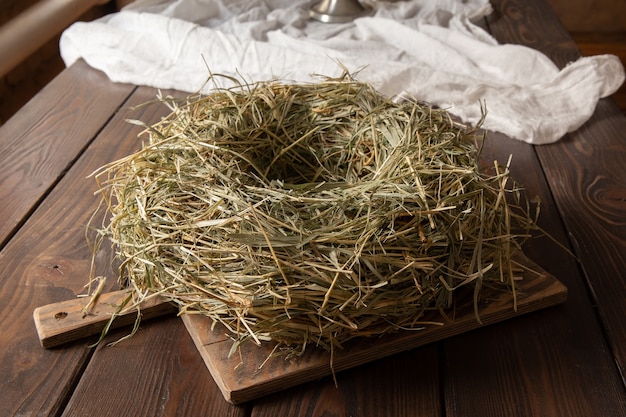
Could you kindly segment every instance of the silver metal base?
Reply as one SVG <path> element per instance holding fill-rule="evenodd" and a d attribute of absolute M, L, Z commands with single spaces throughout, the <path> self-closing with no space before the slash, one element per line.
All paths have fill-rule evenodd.
<path fill-rule="evenodd" d="M 309 13 L 310 17 L 316 20 L 326 23 L 342 23 L 349 22 L 358 17 L 366 16 L 372 12 L 372 8 L 367 8 L 360 4 L 358 0 L 322 0 L 321 2 L 317 3 L 310 8 Z"/>

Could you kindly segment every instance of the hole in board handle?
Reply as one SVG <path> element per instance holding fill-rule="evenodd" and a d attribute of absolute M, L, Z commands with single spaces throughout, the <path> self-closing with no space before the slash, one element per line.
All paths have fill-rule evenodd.
<path fill-rule="evenodd" d="M 68 313 L 63 311 L 61 312 L 59 312 L 54 315 L 54 318 L 58 320 L 61 320 L 67 317 L 68 315 Z"/>

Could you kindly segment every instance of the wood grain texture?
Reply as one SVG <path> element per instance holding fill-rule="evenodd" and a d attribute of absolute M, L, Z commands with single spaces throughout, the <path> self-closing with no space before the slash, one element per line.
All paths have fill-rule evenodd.
<path fill-rule="evenodd" d="M 113 85 L 100 74 L 78 67 L 71 69 L 51 84 L 22 112 L 0 129 L 1 160 L 3 164 L 0 192 L 1 207 L 0 240 L 13 236 L 0 253 L 0 330 L 0 374 L 4 383 L 0 395 L 0 415 L 58 415 L 91 354 L 83 343 L 71 345 L 62 351 L 41 349 L 32 320 L 32 310 L 43 304 L 73 297 L 82 290 L 89 268 L 89 252 L 84 237 L 85 225 L 90 214 L 76 205 L 75 193 L 92 194 L 93 188 L 83 174 L 74 177 L 63 186 L 57 186 L 23 226 L 15 230 L 35 208 L 92 139 L 111 114 L 117 110 L 129 92 L 129 88 Z"/>
<path fill-rule="evenodd" d="M 568 286 L 568 301 L 560 306 L 535 313 L 444 341 L 444 394 L 447 416 L 550 416 L 557 415 L 580 416 L 622 415 L 624 409 L 623 388 L 603 334 L 596 317 L 593 304 L 575 258 L 545 237 L 530 240 L 523 247 L 526 254 Z M 504 161 L 512 154 L 512 177 L 521 182 L 528 196 L 541 201 L 540 225 L 558 241 L 566 245 L 568 236 L 564 230 L 533 146 L 491 132 L 483 153 L 483 159 Z M 590 390 L 602 386 L 603 395 L 589 395 Z"/>
<path fill-rule="evenodd" d="M 289 360 L 279 357 L 270 357 L 274 347 L 270 342 L 259 347 L 252 343 L 243 344 L 236 353 L 230 356 L 232 341 L 225 337 L 220 327 L 210 332 L 211 320 L 197 315 L 186 315 L 182 318 L 204 360 L 227 401 L 238 403 L 246 402 L 289 387 L 313 380 L 385 357 L 441 340 L 461 333 L 564 302 L 567 296 L 567 290 L 558 280 L 542 271 L 538 266 L 520 255 L 517 261 L 528 269 L 521 274 L 518 291 L 516 310 L 510 293 L 494 291 L 486 288 L 482 292 L 479 314 L 481 322 L 476 319 L 471 292 L 457 294 L 457 304 L 449 314 L 453 319 L 445 322 L 439 314 L 426 315 L 423 320 L 427 322 L 441 322 L 441 325 L 425 325 L 419 331 L 401 331 L 384 337 L 356 339 L 335 351 L 333 356 L 327 351 L 310 346 L 302 356 Z"/>
<path fill-rule="evenodd" d="M 439 357 L 437 344 L 432 344 L 381 359 L 337 374 L 337 386 L 331 377 L 327 377 L 287 389 L 267 396 L 255 401 L 252 410 L 252 417 L 271 417 L 278 416 L 311 417 L 317 416 L 338 417 L 364 416 L 373 417 L 408 416 L 419 416 L 438 417 L 443 415 L 440 398 Z"/>
<path fill-rule="evenodd" d="M 85 415 L 87 409 L 99 415 L 135 415 L 131 412 L 127 413 L 125 404 L 108 400 L 105 405 L 96 399 L 94 407 L 90 405 L 89 398 L 98 398 L 103 395 L 113 397 L 117 395 L 119 383 L 106 369 L 117 369 L 122 365 L 132 375 L 143 372 L 149 373 L 151 368 L 161 369 L 164 361 L 177 360 L 169 357 L 158 357 L 146 352 L 152 349 L 152 346 L 142 346 L 137 354 L 144 358 L 142 362 L 136 364 L 137 368 L 132 364 L 120 365 L 119 360 L 115 355 L 109 353 L 121 346 L 127 346 L 125 342 L 110 350 L 99 349 L 94 355 L 80 385 L 71 400 L 66 411 L 66 415 Z M 87 172 L 118 156 L 127 154 L 132 150 L 128 138 L 131 134 L 127 125 L 121 119 L 129 115 L 121 113 L 113 119 L 77 163 L 76 170 Z M 180 401 L 192 401 L 203 405 L 202 399 L 220 397 L 220 402 L 212 401 L 212 406 L 222 406 L 231 407 L 221 399 L 221 394 L 212 394 L 218 387 L 212 384 L 214 388 L 208 389 L 203 386 L 196 391 L 186 390 L 182 399 L 183 392 L 169 393 L 168 408 Z M 144 403 L 148 409 L 154 410 L 152 404 L 161 401 L 157 396 L 148 391 L 140 391 L 135 397 L 137 403 Z M 147 107 L 132 116 L 148 122 L 159 120 L 164 111 L 153 111 L 152 107 Z M 154 91 L 140 88 L 127 105 L 139 104 L 153 97 Z M 441 409 L 439 400 L 436 396 L 420 404 L 423 409 L 433 407 L 431 415 L 437 415 Z M 427 393 L 439 392 L 439 386 L 436 378 L 425 380 L 421 390 Z M 436 369 L 438 365 L 437 356 L 432 357 L 434 350 L 426 350 L 421 360 Z M 159 350 L 161 332 L 171 332 L 168 328 L 156 331 L 152 341 L 155 345 L 154 349 Z M 145 332 L 141 331 L 130 340 L 134 344 Z M 393 381 L 388 381 L 388 385 L 392 386 L 405 378 L 401 376 Z M 156 415 L 168 415 L 165 409 L 159 407 Z M 77 189 L 78 195 L 88 195 L 90 191 Z M 202 365 L 202 359 L 194 347 L 196 360 Z M 183 375 L 173 374 L 167 378 L 177 379 L 186 377 Z M 359 402 L 352 402 L 354 410 L 362 406 Z M 233 408 L 228 408 L 224 414 L 213 413 L 213 415 L 226 415 Z M 187 343 L 184 338 L 177 338 L 177 343 Z M 201 365 L 207 377 L 211 378 L 205 366 Z M 381 390 L 379 397 L 389 394 Z M 393 408 L 397 404 L 388 404 L 385 406 Z M 122 355 L 128 360 L 128 355 L 125 351 Z M 189 372 L 184 368 L 179 371 L 183 373 Z M 370 398 L 359 398 L 364 401 L 370 401 Z M 106 258 L 101 258 L 99 262 L 106 262 Z M 175 350 L 174 357 L 180 351 Z M 331 390 L 325 390 L 326 396 Z M 154 324 L 155 328 L 162 324 Z M 317 406 L 323 408 L 323 403 Z M 363 380 L 362 385 L 368 384 Z M 115 148 L 110 144 L 115 143 Z M 333 393 L 337 389 L 333 387 Z"/>
<path fill-rule="evenodd" d="M 626 122 L 612 102 L 605 100 L 599 103 L 599 111 L 603 116 L 594 116 L 590 123 L 561 142 L 538 150 L 542 162 L 550 164 L 545 174 L 552 179 L 554 196 L 572 240 L 584 274 L 605 328 L 610 345 L 623 377 L 626 376 L 626 306 L 624 302 L 626 296 L 626 223 L 626 146 L 614 146 L 615 138 L 621 138 L 622 144 L 626 144 Z M 613 138 L 610 142 L 603 138 Z"/>
<path fill-rule="evenodd" d="M 82 61 L 60 75 L 58 81 L 50 84 L 24 107 L 24 111 L 19 113 L 0 127 L 0 199 L 3 203 L 0 207 L 0 246 L 1 248 L 51 188 L 64 174 L 67 169 L 80 154 L 132 90 L 130 85 L 113 84 L 101 73 L 94 71 L 85 71 L 85 65 Z"/>
<path fill-rule="evenodd" d="M 557 207 L 562 217 L 575 250 L 595 304 L 602 319 L 610 347 L 617 361 L 623 384 L 626 371 L 626 306 L 623 301 L 626 296 L 626 283 L 624 279 L 626 268 L 626 163 L 626 121 L 622 113 L 611 99 L 602 99 L 598 104 L 595 115 L 582 127 L 556 143 L 535 148 L 543 167 Z M 496 38 L 503 42 L 515 42 L 543 50 L 556 64 L 562 67 L 579 56 L 577 48 L 567 33 L 552 23 L 555 17 L 550 10 L 532 10 L 521 17 L 536 35 L 536 39 L 528 39 L 523 30 L 504 24 L 506 18 L 489 23 Z M 529 8 L 524 1 L 496 1 L 500 10 L 514 9 L 525 12 Z"/>
<path fill-rule="evenodd" d="M 109 124 L 114 130 L 104 130 L 80 157 L 0 254 L 0 295 L 4 301 L 0 307 L 0 374 L 8 376 L 10 382 L 4 390 L 0 390 L 0 415 L 58 415 L 67 401 L 92 352 L 81 342 L 59 349 L 45 350 L 36 342 L 37 335 L 31 318 L 34 308 L 54 302 L 71 299 L 83 291 L 89 275 L 91 254 L 85 235 L 87 225 L 100 199 L 92 194 L 98 189 L 95 181 L 86 177 L 97 168 L 140 147 L 140 140 L 135 137 L 142 129 L 123 120 L 129 116 L 127 104 L 118 103 L 124 109 L 119 113 L 111 109 L 105 111 L 116 115 Z M 111 267 L 111 253 L 105 246 L 97 259 L 96 275 L 115 277 Z M 154 98 L 155 90 L 150 90 L 136 98 L 135 104 Z M 105 289 L 113 288 L 116 282 L 112 278 Z M 25 398 L 21 393 L 32 389 L 32 394 Z M 81 122 L 89 124 L 91 119 L 85 119 Z M 73 117 L 68 123 L 78 123 Z"/>
<path fill-rule="evenodd" d="M 24 198 L 33 201 L 17 211 L 19 220 L 12 220 L 13 211 L 0 211 L 13 225 L 3 230 L 5 245 L 0 255 L 0 373 L 3 381 L 0 393 L 0 415 L 14 416 L 173 416 L 177 415 L 256 416 L 545 416 L 626 416 L 623 376 L 624 370 L 624 199 L 624 118 L 609 100 L 600 102 L 596 116 L 583 128 L 554 145 L 536 148 L 495 134 L 482 155 L 487 167 L 495 159 L 504 162 L 513 153 L 512 175 L 542 201 L 541 223 L 556 239 L 576 252 L 576 260 L 545 238 L 530 239 L 523 252 L 569 287 L 567 303 L 499 323 L 337 373 L 338 388 L 328 376 L 263 397 L 242 408 L 225 402 L 179 318 L 145 322 L 136 336 L 113 347 L 101 345 L 95 350 L 86 349 L 83 342 L 58 349 L 41 349 L 30 314 L 36 306 L 71 298 L 81 291 L 90 262 L 83 231 L 97 199 L 89 199 L 95 185 L 84 177 L 102 164 L 132 151 L 137 143 L 128 139 L 141 130 L 124 122 L 128 110 L 91 115 L 95 110 L 68 108 L 66 117 L 55 101 L 62 100 L 74 106 L 103 103 L 119 93 L 115 86 L 96 76 L 93 84 L 102 87 L 97 98 L 89 91 L 46 93 L 30 104 L 29 111 L 19 113 L 13 127 L 2 126 L 0 146 L 10 152 L 22 142 L 14 141 L 15 134 L 35 148 L 33 160 L 45 166 L 23 166 L 1 155 L 14 166 L 12 176 L 2 179 L 2 184 L 26 181 Z M 560 66 L 577 57 L 579 52 L 542 1 L 494 0 L 495 12 L 487 25 L 500 41 L 527 44 L 549 54 Z M 76 130 L 88 127 L 62 125 L 88 124 L 93 117 L 105 128 L 89 146 L 69 158 L 49 144 L 38 144 L 38 140 L 64 142 L 61 132 L 80 137 Z M 148 107 L 130 117 L 155 122 L 163 113 Z M 125 107 L 153 98 L 154 90 L 140 88 Z M 94 77 L 92 70 L 63 79 L 71 86 L 91 84 L 72 77 Z M 100 274 L 112 275 L 106 250 L 98 260 Z M 52 173 L 52 156 L 67 160 L 59 175 Z M 30 173 L 40 181 L 54 178 L 49 186 L 28 184 Z M 22 207 L 8 194 L 0 197 L 15 209 Z M 127 334 L 128 330 L 109 335 L 108 342 Z"/>
<path fill-rule="evenodd" d="M 63 416 L 145 416 L 204 415 L 237 416 L 244 414 L 245 409 L 232 406 L 221 400 L 219 391 L 180 320 L 166 319 L 145 323 L 135 336 L 113 347 L 107 347 L 106 344 L 128 334 L 128 330 L 110 335 L 98 348 L 85 371 L 81 381 L 69 402 Z M 143 107 L 135 112 L 121 111 L 105 128 L 76 165 L 76 169 L 82 172 L 90 172 L 108 162 L 127 155 L 138 148 L 140 141 L 132 139 L 141 129 L 124 121 L 129 116 L 152 124 L 169 111 L 166 107 L 158 104 Z M 156 90 L 148 88 L 138 88 L 125 107 L 142 104 L 155 98 Z M 95 206 L 89 208 L 89 199 L 81 198 L 81 206 L 75 210 L 86 210 L 90 212 Z M 82 190 L 80 196 L 88 195 L 87 190 Z M 107 264 L 106 256 L 99 262 Z M 85 178 L 77 173 L 74 178 Z"/>
<path fill-rule="evenodd" d="M 447 415 L 520 416 L 547 416 L 558 415 L 581 416 L 624 415 L 623 387 L 608 346 L 594 310 L 594 306 L 577 261 L 546 238 L 530 240 L 524 247 L 524 252 L 567 285 L 569 292 L 569 301 L 555 309 L 544 311 L 494 326 L 489 328 L 444 341 L 445 373 L 445 399 Z M 578 56 L 576 47 L 562 27 L 553 21 L 555 15 L 540 2 L 506 1 L 493 1 L 495 12 L 489 19 L 489 27 L 500 42 L 521 43 L 536 48 L 563 63 Z M 491 133 L 482 158 L 487 162 L 496 159 L 502 162 L 512 155 L 512 176 L 521 182 L 530 197 L 536 196 L 541 202 L 540 224 L 556 239 L 568 247 L 571 233 L 564 229 L 548 183 L 558 185 L 573 167 L 561 166 L 561 172 L 547 179 L 537 155 L 543 148 L 530 146 L 507 138 L 503 135 Z M 603 386 L 603 395 L 589 395 L 590 389 Z M 599 262 L 604 256 L 597 254 Z M 472 361 L 468 357 L 480 358 Z"/>
<path fill-rule="evenodd" d="M 104 416 L 119 417 L 214 416 L 225 417 L 242 417 L 248 414 L 247 408 L 234 406 L 223 401 L 217 387 L 180 320 L 175 316 L 145 323 L 136 335 L 114 346 L 100 345 L 62 415 L 64 417 Z M 128 333 L 123 331 L 110 335 L 107 341 L 114 341 Z"/>
<path fill-rule="evenodd" d="M 174 314 L 178 311 L 176 307 L 159 298 L 154 297 L 144 301 L 136 308 L 131 299 L 132 295 L 126 290 L 121 290 L 100 294 L 97 298 L 89 297 L 81 297 L 37 307 L 33 313 L 33 317 L 42 348 L 52 348 L 102 333 L 104 329 L 113 329 L 133 325 L 138 319 L 142 321 L 159 317 L 170 314 Z M 111 322 L 113 315 L 115 319 Z"/>

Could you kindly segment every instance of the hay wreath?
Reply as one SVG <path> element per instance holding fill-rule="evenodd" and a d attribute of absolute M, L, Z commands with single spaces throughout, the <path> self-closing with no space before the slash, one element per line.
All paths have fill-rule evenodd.
<path fill-rule="evenodd" d="M 120 261 L 120 281 L 142 299 L 156 294 L 178 304 L 181 314 L 202 314 L 225 326 L 236 345 L 247 340 L 275 342 L 290 353 L 302 353 L 308 344 L 331 350 L 358 336 L 377 336 L 402 329 L 421 327 L 426 311 L 446 311 L 460 287 L 468 287 L 477 309 L 481 288 L 487 285 L 515 293 L 515 265 L 510 256 L 534 223 L 520 208 L 521 190 L 507 185 L 509 171 L 497 164 L 493 176 L 480 173 L 478 164 L 481 136 L 454 123 L 446 112 L 410 100 L 397 104 L 347 74 L 340 78 L 305 84 L 263 82 L 222 89 L 205 96 L 193 96 L 181 101 L 161 98 L 171 109 L 171 114 L 142 132 L 149 137 L 138 152 L 104 167 L 95 173 L 109 215 L 99 231 L 101 238 L 109 238 Z"/>

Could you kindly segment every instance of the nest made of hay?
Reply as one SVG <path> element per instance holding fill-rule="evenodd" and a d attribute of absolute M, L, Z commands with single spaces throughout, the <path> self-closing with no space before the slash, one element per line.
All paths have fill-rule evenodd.
<path fill-rule="evenodd" d="M 467 131 L 454 123 L 446 112 L 410 100 L 397 105 L 366 85 L 347 76 L 306 84 L 263 82 L 222 90 L 181 101 L 161 98 L 171 109 L 171 115 L 144 130 L 149 139 L 137 153 L 103 167 L 97 174 L 109 215 L 99 232 L 111 240 L 121 262 L 120 281 L 142 297 L 158 294 L 178 304 L 182 313 L 200 313 L 223 325 L 236 342 L 273 340 L 299 353 L 310 343 L 330 350 L 353 337 L 377 335 L 420 325 L 426 311 L 446 309 L 460 287 L 474 288 L 469 294 L 477 304 L 481 287 L 489 284 L 514 293 L 512 252 L 521 236 L 512 230 L 526 230 L 532 223 L 526 215 L 515 214 L 508 197 L 521 195 L 516 188 L 507 190 L 508 170 L 497 165 L 493 176 L 479 173 L 476 129 Z"/>

